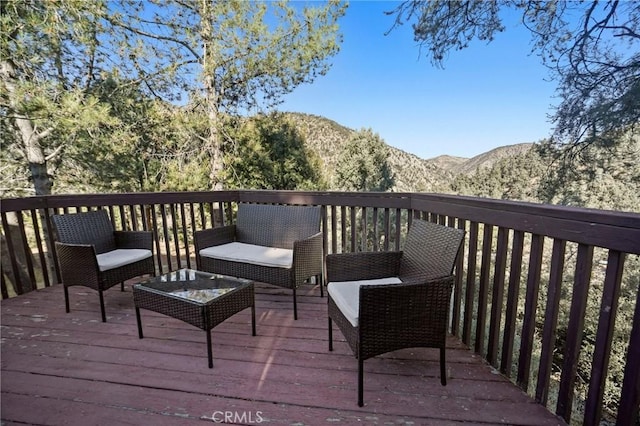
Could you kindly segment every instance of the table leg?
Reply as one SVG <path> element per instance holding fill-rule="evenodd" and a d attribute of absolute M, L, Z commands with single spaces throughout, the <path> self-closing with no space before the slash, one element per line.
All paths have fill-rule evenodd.
<path fill-rule="evenodd" d="M 141 339 L 143 338 L 143 334 L 141 322 L 140 310 L 137 306 L 135 309 L 136 313 L 136 315 L 138 331 L 139 338 Z"/>
<path fill-rule="evenodd" d="M 207 344 L 208 360 L 208 364 L 209 368 L 213 368 L 212 353 L 211 331 L 212 330 L 206 330 L 207 338 Z"/>

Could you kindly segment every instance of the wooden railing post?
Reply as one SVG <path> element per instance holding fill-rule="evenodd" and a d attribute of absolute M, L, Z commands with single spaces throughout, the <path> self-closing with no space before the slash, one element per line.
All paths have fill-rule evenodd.
<path fill-rule="evenodd" d="M 626 357 L 626 364 L 624 372 L 624 378 L 622 387 L 620 404 L 618 408 L 617 425 L 622 426 L 635 426 L 640 420 L 640 322 L 640 290 L 637 295 L 631 335 Z"/>

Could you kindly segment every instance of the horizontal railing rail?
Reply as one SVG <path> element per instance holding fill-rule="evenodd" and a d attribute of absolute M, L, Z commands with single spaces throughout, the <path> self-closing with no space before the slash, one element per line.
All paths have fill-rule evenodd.
<path fill-rule="evenodd" d="M 312 205 L 321 205 L 324 253 L 356 251 L 399 250 L 413 218 L 421 218 L 466 230 L 466 236 L 456 268 L 456 283 L 452 300 L 450 331 L 538 401 L 570 423 L 597 424 L 604 418 L 626 425 L 637 424 L 640 401 L 640 241 L 640 214 L 425 193 L 359 193 L 280 191 L 219 191 L 209 192 L 56 195 L 2 200 L 0 204 L 3 250 L 1 292 L 4 298 L 61 282 L 52 245 L 51 215 L 106 207 L 116 229 L 153 230 L 157 272 L 196 266 L 192 234 L 199 229 L 233 223 L 236 204 L 247 202 Z"/>

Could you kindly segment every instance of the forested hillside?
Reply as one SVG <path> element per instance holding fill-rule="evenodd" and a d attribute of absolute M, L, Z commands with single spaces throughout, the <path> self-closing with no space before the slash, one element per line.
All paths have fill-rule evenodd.
<path fill-rule="evenodd" d="M 524 143 L 500 147 L 468 159 L 457 157 L 442 156 L 432 159 L 424 159 L 388 145 L 388 162 L 395 177 L 395 182 L 392 191 L 442 192 L 456 194 L 617 210 L 640 211 L 640 146 L 638 133 L 630 131 L 618 137 L 620 143 L 613 145 L 592 144 L 573 153 L 570 148 L 556 148 L 548 142 Z M 305 140 L 307 145 L 320 159 L 330 189 L 337 189 L 339 184 L 334 177 L 342 147 L 355 131 L 323 117 L 298 113 L 284 114 L 293 121 Z"/>
<path fill-rule="evenodd" d="M 342 146 L 355 130 L 344 127 L 333 121 L 319 116 L 297 113 L 286 114 L 297 124 L 299 130 L 306 139 L 307 146 L 316 152 L 324 164 L 324 169 L 328 175 L 326 179 L 330 184 L 330 189 L 335 189 L 339 187 L 333 175 L 336 169 Z M 417 191 L 426 192 L 432 192 L 439 186 L 441 182 L 451 176 L 448 172 L 427 161 L 399 149 L 388 146 L 388 161 L 395 176 L 395 181 L 392 191 L 397 192 Z"/>
<path fill-rule="evenodd" d="M 459 173 L 469 174 L 481 169 L 489 167 L 501 159 L 506 157 L 510 158 L 525 152 L 534 144 L 529 143 L 501 147 L 468 159 L 459 157 L 452 157 L 444 156 L 433 159 L 423 159 L 418 156 L 388 145 L 388 161 L 395 176 L 395 181 L 392 190 L 396 192 L 437 192 L 447 188 L 448 183 Z M 308 147 L 318 154 L 323 163 L 327 181 L 330 185 L 330 189 L 335 189 L 340 186 L 335 180 L 334 172 L 337 166 L 342 146 L 354 131 L 326 118 L 314 115 L 298 113 L 285 114 L 294 122 L 305 139 Z"/>
<path fill-rule="evenodd" d="M 444 167 L 455 175 L 460 174 L 471 174 L 476 172 L 477 170 L 492 167 L 495 163 L 504 158 L 511 158 L 527 152 L 533 145 L 532 143 L 522 143 L 520 144 L 510 145 L 496 148 L 468 159 L 451 164 L 446 167 Z"/>

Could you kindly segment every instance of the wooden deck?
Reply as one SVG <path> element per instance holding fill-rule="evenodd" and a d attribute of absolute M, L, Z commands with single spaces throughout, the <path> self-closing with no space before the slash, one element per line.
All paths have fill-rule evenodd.
<path fill-rule="evenodd" d="M 290 292 L 265 285 L 256 285 L 257 336 L 251 337 L 249 309 L 242 312 L 212 330 L 214 369 L 207 368 L 205 332 L 180 321 L 148 311 L 141 311 L 145 338 L 138 339 L 131 287 L 123 293 L 116 286 L 105 294 L 108 323 L 101 323 L 97 293 L 87 288 L 70 288 L 71 314 L 64 313 L 64 299 L 61 285 L 1 301 L 1 424 L 75 425 L 118 424 L 171 425 L 226 421 L 245 424 L 348 425 L 388 424 L 443 425 L 463 423 L 537 425 L 564 424 L 561 420 L 536 403 L 454 338 L 450 338 L 448 353 L 449 382 L 446 387 L 440 386 L 437 350 L 422 349 L 397 351 L 365 362 L 365 407 L 359 408 L 356 403 L 357 363 L 338 330 L 333 334 L 338 341 L 332 354 L 327 349 L 326 298 L 319 298 L 319 288 L 303 287 L 299 294 L 299 321 L 293 321 Z"/>

